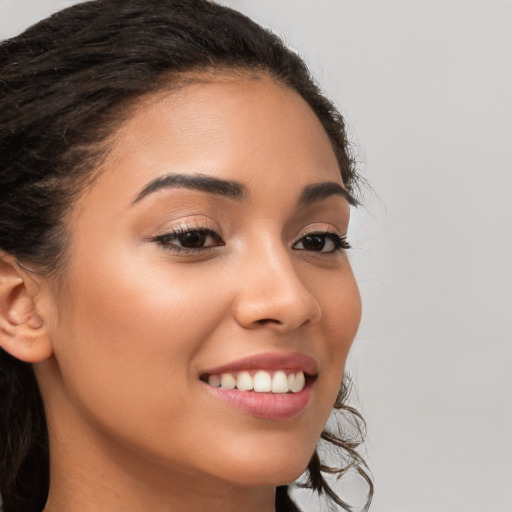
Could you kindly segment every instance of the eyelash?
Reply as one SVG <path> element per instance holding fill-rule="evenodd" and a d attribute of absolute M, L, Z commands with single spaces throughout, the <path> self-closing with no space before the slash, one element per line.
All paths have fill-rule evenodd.
<path fill-rule="evenodd" d="M 351 248 L 351 246 L 347 239 L 346 235 L 340 235 L 327 231 L 317 231 L 313 232 L 302 235 L 300 239 L 292 245 L 293 249 L 299 242 L 303 243 L 305 239 L 315 237 L 325 237 L 324 244 L 328 240 L 333 243 L 333 249 L 328 251 L 309 251 L 312 252 L 324 254 L 332 254 L 338 252 L 342 252 L 346 250 Z"/>
<path fill-rule="evenodd" d="M 180 226 L 169 232 L 155 237 L 152 241 L 157 242 L 160 246 L 169 251 L 183 254 L 204 252 L 215 247 L 224 246 L 225 244 L 218 233 L 213 229 L 206 227 L 192 227 Z M 205 237 L 211 237 L 215 243 L 209 246 L 193 248 L 180 246 L 172 242 L 180 237 L 195 233 Z"/>
<path fill-rule="evenodd" d="M 184 254 L 191 253 L 198 254 L 212 249 L 215 247 L 220 247 L 225 245 L 220 236 L 215 230 L 207 227 L 188 227 L 184 226 L 175 228 L 173 231 L 157 236 L 151 240 L 163 248 L 172 252 Z M 346 236 L 326 231 L 316 231 L 302 235 L 292 246 L 293 250 L 303 250 L 314 253 L 327 254 L 331 254 L 344 251 L 351 248 Z M 215 242 L 211 245 L 202 247 L 185 247 L 172 242 L 187 234 L 199 234 L 200 237 L 204 237 L 203 242 L 209 237 Z M 333 243 L 333 248 L 328 251 L 318 251 L 305 249 L 299 249 L 295 246 L 300 243 L 304 244 L 305 240 L 314 237 L 324 237 L 322 248 L 323 249 L 328 240 Z M 179 243 L 183 243 L 182 239 Z"/>

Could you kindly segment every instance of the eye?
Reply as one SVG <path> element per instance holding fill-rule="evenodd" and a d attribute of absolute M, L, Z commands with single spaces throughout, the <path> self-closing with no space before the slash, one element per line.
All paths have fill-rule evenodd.
<path fill-rule="evenodd" d="M 311 233 L 304 236 L 293 244 L 292 248 L 296 250 L 304 250 L 313 252 L 328 253 L 333 253 L 340 250 L 350 249 L 350 245 L 345 236 L 340 236 L 334 233 L 327 233 Z"/>
<path fill-rule="evenodd" d="M 198 252 L 213 247 L 225 245 L 218 233 L 208 228 L 178 228 L 171 232 L 155 237 L 153 240 L 166 249 L 178 252 Z"/>

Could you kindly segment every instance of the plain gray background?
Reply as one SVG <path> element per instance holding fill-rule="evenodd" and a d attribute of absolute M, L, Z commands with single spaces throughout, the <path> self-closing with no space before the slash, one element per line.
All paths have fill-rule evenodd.
<path fill-rule="evenodd" d="M 355 401 L 366 417 L 370 431 L 365 451 L 377 484 L 373 512 L 512 512 L 512 355 L 511 331 L 512 256 L 512 1 L 504 0 L 233 0 L 223 2 L 244 12 L 283 36 L 308 62 L 317 78 L 345 115 L 360 167 L 373 189 L 366 192 L 365 207 L 354 214 L 352 260 L 363 296 L 364 318 L 348 365 L 358 385 Z M 76 2 L 69 0 L 0 0 L 0 37 L 10 36 L 51 12 Z"/>

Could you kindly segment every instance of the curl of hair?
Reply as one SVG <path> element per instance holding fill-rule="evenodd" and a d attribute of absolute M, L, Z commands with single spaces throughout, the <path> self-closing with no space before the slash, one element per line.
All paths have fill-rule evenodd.
<path fill-rule="evenodd" d="M 179 87 L 199 73 L 236 72 L 268 76 L 298 92 L 316 114 L 330 139 L 345 186 L 351 192 L 357 191 L 357 174 L 349 150 L 343 118 L 330 101 L 322 94 L 301 58 L 286 47 L 279 38 L 238 12 L 206 0 L 94 0 L 69 7 L 38 23 L 19 35 L 0 43 L 0 248 L 33 270 L 51 276 L 65 272 L 67 240 L 65 217 L 74 200 L 93 180 L 99 165 L 108 153 L 109 142 L 124 119 L 128 118 L 136 100 L 145 95 Z M 40 512 L 44 505 L 48 490 L 48 437 L 43 404 L 31 366 L 16 360 L 0 349 L 0 492 L 3 512 Z M 316 452 L 308 467 L 309 487 L 326 495 L 343 508 L 350 509 L 327 484 L 321 473 L 334 471 L 322 465 Z M 348 466 L 358 467 L 366 475 L 363 462 L 355 450 L 355 444 L 324 431 L 322 439 L 345 452 L 349 460 Z M 277 492 L 276 505 L 279 512 L 297 510 L 289 496 L 287 486 L 280 486 Z M 344 387 L 335 406 L 347 410 Z"/>
<path fill-rule="evenodd" d="M 374 488 L 367 464 L 361 455 L 357 452 L 357 448 L 364 442 L 366 435 L 366 424 L 364 419 L 356 409 L 348 404 L 352 383 L 350 377 L 346 374 L 334 405 L 334 413 L 345 420 L 337 423 L 337 433 L 327 428 L 322 432 L 319 445 L 308 465 L 306 482 L 298 484 L 299 487 L 308 488 L 325 495 L 333 502 L 338 505 L 344 510 L 349 511 L 353 510 L 351 506 L 337 495 L 322 474 L 334 475 L 337 481 L 350 471 L 355 471 L 366 481 L 368 488 L 368 494 L 362 512 L 366 512 L 369 508 L 372 500 Z M 331 467 L 321 462 L 318 450 L 322 444 L 327 448 L 333 446 L 340 450 L 343 462 L 341 467 Z"/>

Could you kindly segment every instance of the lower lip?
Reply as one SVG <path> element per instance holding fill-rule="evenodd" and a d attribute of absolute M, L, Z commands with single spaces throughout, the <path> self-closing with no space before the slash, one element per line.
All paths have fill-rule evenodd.
<path fill-rule="evenodd" d="M 309 402 L 311 397 L 311 389 L 312 383 L 308 382 L 302 391 L 295 393 L 278 394 L 276 393 L 260 393 L 249 391 L 230 390 L 217 387 L 213 387 L 203 383 L 210 393 L 232 406 L 249 415 L 262 419 L 277 420 L 290 418 L 297 415 L 305 409 Z"/>

